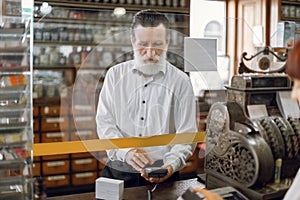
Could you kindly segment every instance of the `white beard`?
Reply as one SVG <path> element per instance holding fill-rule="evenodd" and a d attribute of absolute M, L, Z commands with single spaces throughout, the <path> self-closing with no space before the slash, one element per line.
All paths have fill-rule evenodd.
<path fill-rule="evenodd" d="M 155 55 L 153 59 L 155 61 L 147 61 L 148 58 L 147 55 L 141 56 L 137 50 L 134 50 L 134 56 L 136 68 L 142 73 L 146 75 L 154 75 L 158 73 L 165 67 L 166 63 L 166 51 L 165 49 L 161 55 L 162 56 Z"/>

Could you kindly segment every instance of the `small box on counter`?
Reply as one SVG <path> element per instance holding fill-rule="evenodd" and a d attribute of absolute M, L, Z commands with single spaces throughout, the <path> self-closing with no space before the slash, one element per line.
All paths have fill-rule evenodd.
<path fill-rule="evenodd" d="M 111 179 L 109 178 L 101 177 L 97 179 L 95 184 L 96 184 L 95 188 L 96 192 L 96 199 L 102 199 L 117 200 L 121 200 L 123 196 L 124 188 L 124 181 L 122 180 Z"/>
<path fill-rule="evenodd" d="M 293 47 L 295 43 L 295 32 L 296 26 L 295 22 L 289 21 L 280 21 L 282 22 L 278 22 L 277 27 L 277 44 L 276 46 L 278 47 L 293 48 Z"/>

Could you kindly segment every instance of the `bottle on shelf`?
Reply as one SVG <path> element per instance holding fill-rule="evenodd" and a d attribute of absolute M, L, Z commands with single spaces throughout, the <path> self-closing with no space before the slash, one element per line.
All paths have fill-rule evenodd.
<path fill-rule="evenodd" d="M 60 52 L 59 55 L 59 64 L 64 65 L 66 64 L 66 56 L 62 55 L 64 54 Z"/>
<path fill-rule="evenodd" d="M 62 27 L 60 28 L 59 29 L 59 41 L 63 42 L 68 41 L 68 29 L 63 27 Z"/>
<path fill-rule="evenodd" d="M 81 56 L 81 64 L 84 62 L 88 54 L 87 47 L 82 47 Z"/>
<path fill-rule="evenodd" d="M 48 52 L 49 56 L 49 63 L 50 65 L 54 65 L 59 63 L 59 53 L 56 47 L 57 46 L 52 46 L 51 48 L 50 46 L 50 51 Z"/>
<path fill-rule="evenodd" d="M 54 27 L 51 31 L 51 41 L 53 42 L 57 42 L 59 39 L 59 33 L 57 29 L 55 28 Z"/>
<path fill-rule="evenodd" d="M 78 53 L 77 46 L 75 46 L 74 45 L 73 50 L 69 55 L 69 57 L 68 61 L 69 59 L 69 64 L 72 65 L 81 64 L 81 55 L 79 51 Z"/>
<path fill-rule="evenodd" d="M 42 41 L 43 37 L 42 29 L 40 28 L 35 28 L 34 37 L 35 40 L 38 41 Z"/>
<path fill-rule="evenodd" d="M 51 40 L 51 34 L 50 29 L 45 29 L 43 30 L 43 34 L 42 38 L 43 36 L 43 41 L 47 41 L 46 42 Z"/>
<path fill-rule="evenodd" d="M 49 58 L 47 53 L 46 55 L 46 50 L 43 46 L 41 49 L 40 47 L 40 55 L 39 64 L 44 65 L 48 65 L 49 61 Z"/>

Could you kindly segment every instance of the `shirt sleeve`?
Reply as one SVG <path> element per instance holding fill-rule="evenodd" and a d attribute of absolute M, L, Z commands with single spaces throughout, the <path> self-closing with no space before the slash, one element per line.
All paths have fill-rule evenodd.
<path fill-rule="evenodd" d="M 187 80 L 187 83 L 181 88 L 178 96 L 180 97 L 175 104 L 174 113 L 176 132 L 177 134 L 191 132 L 197 132 L 196 115 L 196 110 L 195 99 L 192 88 L 191 84 Z M 164 155 L 164 164 L 172 166 L 174 172 L 179 170 L 186 166 L 186 162 L 188 158 L 192 155 L 196 147 L 196 143 L 190 144 L 184 144 L 172 145 L 170 151 Z"/>
<path fill-rule="evenodd" d="M 124 137 L 121 132 L 117 127 L 114 115 L 114 109 L 113 104 L 114 96 L 113 98 L 114 90 L 114 77 L 112 69 L 110 69 L 107 73 L 106 77 L 105 78 L 104 83 L 99 96 L 97 111 L 96 117 L 97 131 L 98 137 L 101 139 L 124 138 Z M 130 148 L 125 148 L 121 149 L 117 146 L 116 145 L 116 149 L 110 150 L 106 150 L 109 159 L 112 160 L 119 160 L 124 162 L 125 161 L 125 157 Z"/>

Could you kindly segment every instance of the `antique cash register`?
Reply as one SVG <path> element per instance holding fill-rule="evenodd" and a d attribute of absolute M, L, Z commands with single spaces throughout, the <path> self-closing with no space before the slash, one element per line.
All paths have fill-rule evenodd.
<path fill-rule="evenodd" d="M 248 58 L 247 53 L 243 53 L 239 69 L 239 75 L 232 76 L 231 85 L 227 87 L 227 91 L 226 102 L 219 102 L 212 105 L 207 118 L 206 139 L 206 159 L 205 163 L 206 175 L 206 188 L 211 189 L 227 186 L 232 186 L 240 191 L 250 199 L 281 199 L 289 188 L 296 173 L 300 166 L 300 151 L 299 153 L 300 138 L 299 107 L 297 103 L 290 99 L 290 94 L 292 83 L 288 76 L 283 73 L 285 68 L 284 66 L 276 70 L 269 70 L 270 64 L 270 60 L 262 55 L 270 55 L 283 62 L 285 61 L 286 55 L 279 55 L 275 53 L 266 46 L 263 50 Z M 260 55 L 262 57 L 257 63 L 261 70 L 252 70 L 247 67 L 244 60 L 249 61 Z"/>

